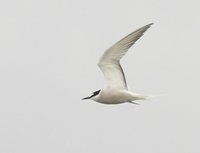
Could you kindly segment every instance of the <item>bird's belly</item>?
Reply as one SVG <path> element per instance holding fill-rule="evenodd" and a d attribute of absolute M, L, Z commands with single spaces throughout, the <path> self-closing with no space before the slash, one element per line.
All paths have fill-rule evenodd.
<path fill-rule="evenodd" d="M 102 94 L 98 100 L 98 102 L 106 104 L 118 104 L 123 103 L 129 101 L 129 97 L 130 99 L 129 95 L 125 94 L 124 92 L 118 91 L 109 91 L 102 93 Z"/>

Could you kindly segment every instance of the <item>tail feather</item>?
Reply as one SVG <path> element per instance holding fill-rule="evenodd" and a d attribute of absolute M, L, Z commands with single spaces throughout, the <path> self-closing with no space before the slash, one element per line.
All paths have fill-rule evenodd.
<path fill-rule="evenodd" d="M 164 96 L 166 96 L 166 94 L 158 94 L 156 95 L 149 95 L 144 97 L 145 100 L 149 100 L 153 98 Z"/>

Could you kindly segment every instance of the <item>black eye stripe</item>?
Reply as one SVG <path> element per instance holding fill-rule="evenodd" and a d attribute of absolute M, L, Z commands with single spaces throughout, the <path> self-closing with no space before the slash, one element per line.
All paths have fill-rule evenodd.
<path fill-rule="evenodd" d="M 90 98 L 95 96 L 98 95 L 101 90 L 100 90 L 93 92 L 93 93 L 90 97 Z"/>
<path fill-rule="evenodd" d="M 96 95 L 97 95 L 97 93 L 98 95 L 101 90 L 99 90 L 92 93 Z"/>

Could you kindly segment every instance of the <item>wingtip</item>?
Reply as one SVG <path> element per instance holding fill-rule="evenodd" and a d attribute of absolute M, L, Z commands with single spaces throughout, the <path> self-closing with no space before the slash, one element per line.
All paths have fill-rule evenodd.
<path fill-rule="evenodd" d="M 151 23 L 147 25 L 147 26 L 151 27 L 150 26 L 154 24 L 155 23 Z"/>
<path fill-rule="evenodd" d="M 138 29 L 147 29 L 145 31 L 153 25 L 155 23 L 150 23 L 146 25 Z"/>

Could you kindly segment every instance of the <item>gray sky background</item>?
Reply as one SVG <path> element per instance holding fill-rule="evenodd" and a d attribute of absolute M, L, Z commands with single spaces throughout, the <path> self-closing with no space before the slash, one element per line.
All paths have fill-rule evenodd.
<path fill-rule="evenodd" d="M 200 75 L 199 68 L 200 62 L 199 58 L 200 54 L 199 40 L 200 30 L 200 2 L 196 0 L 185 1 L 181 0 L 109 0 L 83 0 L 18 0 L 0 1 L 0 153 L 7 153 L 139 153 L 196 153 L 200 152 L 199 144 L 200 140 L 200 104 L 199 91 Z M 96 65 L 99 58 L 106 49 L 126 35 L 140 27 L 152 22 L 155 23 L 129 51 L 123 59 L 122 63 L 130 89 L 136 92 L 146 94 L 166 94 L 166 96 L 155 98 L 148 101 L 142 101 L 140 106 L 128 104 L 114 105 L 113 106 L 100 104 L 92 101 L 80 101 L 82 97 L 87 96 L 93 91 L 103 87 L 103 76 Z"/>

